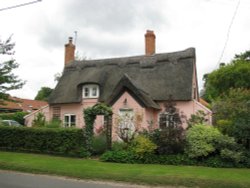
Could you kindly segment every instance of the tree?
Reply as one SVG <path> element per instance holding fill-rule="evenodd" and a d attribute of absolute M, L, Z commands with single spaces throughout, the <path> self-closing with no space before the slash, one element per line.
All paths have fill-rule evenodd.
<path fill-rule="evenodd" d="M 9 95 L 7 93 L 8 91 L 22 88 L 25 82 L 17 78 L 19 77 L 15 75 L 12 72 L 12 70 L 18 68 L 18 63 L 16 63 L 14 59 L 10 58 L 12 59 L 5 61 L 0 60 L 0 102 L 3 102 L 3 100 L 8 100 Z M 13 49 L 15 45 L 15 44 L 11 42 L 11 36 L 5 41 L 0 40 L 0 54 L 3 59 L 14 54 Z"/>
<path fill-rule="evenodd" d="M 48 99 L 53 90 L 54 89 L 52 89 L 48 87 L 42 87 L 38 92 L 35 98 L 35 100 L 39 100 L 48 101 Z"/>
<path fill-rule="evenodd" d="M 243 144 L 246 148 L 250 148 L 250 93 L 250 89 L 230 89 L 227 95 L 223 95 L 215 101 L 213 105 L 214 117 L 215 125 L 220 129 L 222 133 L 235 137 L 237 141 Z"/>
<path fill-rule="evenodd" d="M 247 51 L 239 55 L 235 55 L 235 57 L 232 62 L 226 65 L 222 66 L 218 69 L 211 72 L 212 73 L 206 74 L 204 75 L 203 80 L 205 81 L 204 88 L 205 89 L 203 97 L 209 102 L 211 102 L 215 100 L 224 93 L 224 95 L 228 93 L 230 88 L 241 88 L 250 89 L 250 51 Z"/>

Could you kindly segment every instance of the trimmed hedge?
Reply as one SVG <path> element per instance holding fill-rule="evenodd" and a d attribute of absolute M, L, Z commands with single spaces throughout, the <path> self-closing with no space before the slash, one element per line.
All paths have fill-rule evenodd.
<path fill-rule="evenodd" d="M 44 128 L 37 128 L 15 127 L 10 127 L 0 126 L 0 150 L 17 151 L 30 152 L 51 154 L 67 156 L 78 157 L 83 157 L 88 156 L 88 152 L 86 151 L 85 144 L 85 140 L 84 133 L 82 129 L 70 129 L 60 128 L 56 129 Z"/>
<path fill-rule="evenodd" d="M 139 156 L 132 152 L 127 150 L 120 150 L 118 151 L 108 151 L 103 154 L 100 158 L 101 161 L 106 162 L 125 163 L 129 163 L 134 164 L 132 163 L 147 164 L 152 164 L 173 165 L 188 165 L 203 166 L 219 168 L 223 167 L 226 168 L 249 168 L 250 166 L 250 160 L 246 158 L 245 162 L 239 163 L 232 163 L 231 161 L 227 161 L 220 158 L 220 156 L 212 156 L 208 158 L 201 160 L 193 159 L 189 158 L 186 154 L 164 155 L 149 154 L 144 156 Z"/>

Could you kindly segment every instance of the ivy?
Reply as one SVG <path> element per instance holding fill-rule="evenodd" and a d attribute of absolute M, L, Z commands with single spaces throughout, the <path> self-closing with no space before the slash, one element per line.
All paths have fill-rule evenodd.
<path fill-rule="evenodd" d="M 97 115 L 103 115 L 107 120 L 111 118 L 108 117 L 111 117 L 113 113 L 112 112 L 112 108 L 108 106 L 107 105 L 102 103 L 98 103 L 92 107 L 87 107 L 89 108 L 84 109 L 84 117 L 85 125 L 86 143 L 86 147 L 89 152 L 93 151 L 92 150 L 92 143 L 94 132 L 93 128 L 94 122 L 96 118 Z M 108 132 L 107 130 L 107 137 L 110 137 L 111 139 L 111 135 L 108 135 L 109 130 Z M 111 120 L 108 124 L 108 126 L 110 127 L 113 125 L 109 125 L 109 123 L 111 124 L 112 123 Z"/>

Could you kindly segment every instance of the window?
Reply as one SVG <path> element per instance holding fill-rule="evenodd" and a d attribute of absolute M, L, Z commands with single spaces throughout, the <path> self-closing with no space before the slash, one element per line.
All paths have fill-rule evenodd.
<path fill-rule="evenodd" d="M 74 127 L 76 124 L 76 115 L 72 114 L 65 114 L 64 117 L 64 126 L 67 127 Z"/>
<path fill-rule="evenodd" d="M 164 129 L 168 127 L 176 127 L 178 125 L 179 121 L 178 116 L 176 114 L 166 113 L 161 113 L 159 117 L 159 123 L 160 129 Z"/>
<path fill-rule="evenodd" d="M 60 120 L 61 111 L 61 107 L 55 106 L 52 108 L 53 115 L 52 113 L 52 119 L 55 120 Z"/>
<path fill-rule="evenodd" d="M 87 97 L 89 96 L 89 89 L 90 88 L 86 87 L 84 89 L 84 96 Z"/>
<path fill-rule="evenodd" d="M 83 98 L 98 98 L 99 96 L 99 86 L 94 84 L 87 84 L 89 85 L 84 85 L 83 88 Z"/>

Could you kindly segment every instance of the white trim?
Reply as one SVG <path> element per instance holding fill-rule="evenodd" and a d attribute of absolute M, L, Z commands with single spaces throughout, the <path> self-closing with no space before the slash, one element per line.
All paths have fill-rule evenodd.
<path fill-rule="evenodd" d="M 76 126 L 76 114 L 64 114 L 63 123 L 64 127 L 77 127 Z M 75 116 L 75 125 L 73 126 L 72 126 L 71 117 L 71 116 Z M 69 120 L 68 124 L 70 125 L 68 126 L 64 125 L 67 124 L 65 122 L 65 118 L 66 116 L 70 117 Z"/>
<path fill-rule="evenodd" d="M 83 86 L 82 89 L 82 97 L 83 99 L 98 98 L 99 96 L 99 85 L 95 84 L 87 84 Z M 88 96 L 85 96 L 85 89 L 88 88 Z M 94 88 L 96 88 L 96 95 L 93 95 Z"/>

